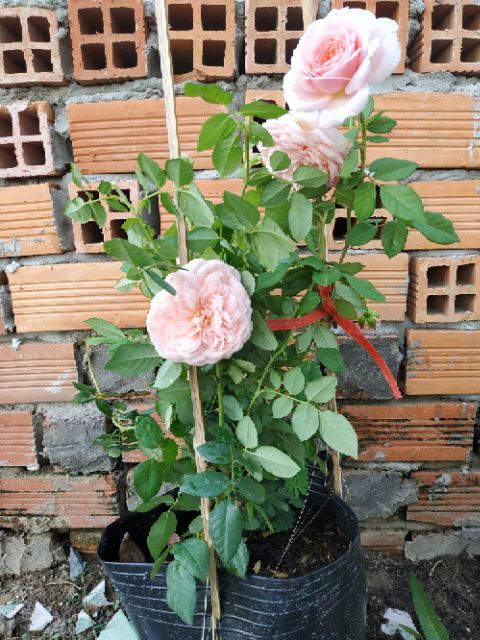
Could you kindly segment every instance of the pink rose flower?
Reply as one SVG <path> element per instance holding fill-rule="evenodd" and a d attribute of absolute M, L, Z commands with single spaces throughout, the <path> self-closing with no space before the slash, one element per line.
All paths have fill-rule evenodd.
<path fill-rule="evenodd" d="M 177 291 L 175 296 L 164 290 L 157 293 L 153 299 L 147 318 L 147 329 L 151 340 L 160 356 L 166 359 L 196 366 L 211 364 L 230 357 L 242 347 L 249 338 L 252 332 L 251 303 L 247 292 L 241 283 L 239 274 L 233 267 L 218 260 L 195 259 L 191 261 L 181 269 L 167 276 L 166 281 Z"/>
<path fill-rule="evenodd" d="M 277 119 L 265 121 L 264 126 L 272 136 L 275 143 L 273 147 L 265 147 L 261 144 L 259 149 L 265 165 L 271 171 L 270 158 L 275 151 L 281 151 L 288 155 L 291 161 L 290 167 L 283 171 L 272 172 L 277 176 L 291 181 L 296 169 L 302 165 L 318 168 L 329 175 L 329 187 L 334 186 L 340 174 L 344 160 L 348 154 L 351 146 L 350 141 L 336 128 L 318 128 L 319 113 L 309 113 L 291 112 Z"/>
<path fill-rule="evenodd" d="M 313 22 L 305 32 L 293 54 L 290 71 L 286 75 L 284 81 L 284 92 L 286 101 L 292 111 L 321 111 L 319 126 L 326 127 L 338 125 L 348 117 L 356 115 L 362 111 L 367 103 L 370 91 L 369 84 L 383 82 L 393 71 L 400 61 L 401 51 L 397 34 L 398 24 L 387 18 L 376 18 L 373 13 L 360 9 L 345 8 L 332 11 L 323 19 Z"/>

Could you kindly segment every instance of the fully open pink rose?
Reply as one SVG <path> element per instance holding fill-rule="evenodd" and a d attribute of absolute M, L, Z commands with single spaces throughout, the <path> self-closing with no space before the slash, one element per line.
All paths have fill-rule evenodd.
<path fill-rule="evenodd" d="M 178 271 L 167 276 L 166 280 L 176 291 L 176 296 L 162 290 L 153 297 L 147 319 L 147 329 L 151 340 L 160 356 L 166 359 L 198 366 L 213 364 L 223 359 L 227 359 L 240 349 L 249 338 L 252 330 L 251 303 L 247 292 L 241 283 L 239 273 L 232 267 L 218 260 L 210 260 L 196 259 L 191 261 Z"/>
<path fill-rule="evenodd" d="M 376 18 L 373 13 L 360 9 L 346 8 L 332 11 L 325 18 L 312 23 L 306 31 L 293 54 L 290 71 L 285 75 L 284 86 L 285 100 L 293 111 L 321 111 L 319 126 L 326 127 L 338 125 L 346 118 L 360 113 L 367 104 L 370 84 L 382 82 L 391 74 L 400 61 L 401 51 L 397 34 L 398 24 L 387 18 Z"/>
<path fill-rule="evenodd" d="M 266 147 L 260 146 L 260 152 L 266 166 L 270 169 L 270 158 L 274 151 L 281 151 L 288 155 L 291 161 L 291 166 L 286 170 L 273 173 L 279 177 L 291 180 L 294 172 L 300 165 L 307 165 L 320 169 L 329 175 L 329 186 L 334 186 L 340 173 L 345 158 L 348 154 L 351 144 L 337 128 L 318 128 L 319 113 L 295 113 L 291 112 L 279 118 L 266 121 L 263 126 L 267 129 L 272 136 L 275 143 L 273 147 Z"/>

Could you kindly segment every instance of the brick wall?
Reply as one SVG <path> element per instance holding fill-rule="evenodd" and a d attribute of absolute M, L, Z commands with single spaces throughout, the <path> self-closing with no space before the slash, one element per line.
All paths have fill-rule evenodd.
<path fill-rule="evenodd" d="M 129 482 L 132 459 L 110 460 L 90 442 L 109 427 L 95 408 L 72 405 L 72 381 L 87 382 L 84 320 L 94 314 L 128 327 L 143 325 L 146 305 L 137 293 L 121 294 L 112 289 L 119 268 L 102 253 L 102 241 L 123 235 L 123 214 L 110 210 L 104 234 L 90 223 L 73 225 L 60 214 L 67 198 L 77 192 L 66 169 L 72 158 L 90 178 L 92 191 L 103 178 L 114 182 L 134 199 L 141 197 L 133 172 L 137 152 L 144 151 L 162 162 L 168 152 L 152 0 L 98 0 L 26 0 L 21 8 L 16 0 L 2 0 L 0 18 L 0 528 L 30 531 L 62 531 L 80 548 L 92 552 L 97 531 L 135 501 Z M 480 132 L 478 125 L 480 94 L 475 74 L 480 71 L 480 3 L 426 0 L 424 15 L 419 2 L 333 1 L 334 6 L 363 6 L 399 21 L 403 58 L 392 79 L 376 88 L 378 108 L 384 108 L 400 123 L 388 144 L 371 151 L 370 160 L 385 154 L 415 160 L 421 166 L 412 183 L 429 208 L 443 212 L 454 222 L 461 241 L 453 247 L 439 247 L 413 232 L 402 254 L 390 262 L 380 255 L 377 238 L 364 247 L 368 275 L 386 295 L 388 303 L 378 306 L 384 320 L 371 337 L 404 388 L 405 399 L 392 403 L 385 383 L 366 354 L 345 337 L 340 345 L 351 366 L 338 385 L 343 410 L 358 428 L 361 446 L 360 462 L 346 465 L 346 493 L 362 520 L 364 544 L 398 556 L 425 557 L 442 550 L 478 552 L 480 533 L 478 505 L 479 477 L 475 426 L 480 385 Z M 282 77 L 303 28 L 301 0 L 173 0 L 170 18 L 174 71 L 178 79 L 218 80 L 235 91 L 237 101 L 256 98 L 280 101 Z M 179 83 L 178 108 L 182 149 L 194 158 L 204 192 L 214 200 L 226 189 L 238 190 L 237 181 L 216 181 L 208 154 L 194 151 L 200 125 L 217 107 L 182 97 Z M 107 354 L 98 348 L 91 358 L 99 380 L 106 389 L 146 391 L 151 375 L 129 382 L 101 369 Z M 345 212 L 338 209 L 329 240 L 330 251 L 337 251 L 345 234 Z M 169 225 L 169 215 L 160 207 L 152 223 L 161 231 Z M 327 0 L 316 2 L 321 16 L 331 7 Z M 387 218 L 389 214 L 380 208 L 375 216 Z"/>

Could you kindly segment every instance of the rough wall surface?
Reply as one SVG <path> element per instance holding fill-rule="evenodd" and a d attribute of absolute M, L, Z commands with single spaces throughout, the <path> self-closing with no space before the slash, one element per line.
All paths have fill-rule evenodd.
<path fill-rule="evenodd" d="M 22 556 L 27 548 L 43 548 L 41 566 L 58 558 L 57 535 L 66 533 L 77 547 L 92 552 L 97 532 L 132 503 L 129 460 L 110 460 L 90 441 L 109 427 L 99 413 L 72 405 L 72 381 L 86 382 L 84 319 L 92 315 L 90 299 L 95 291 L 95 314 L 127 326 L 142 326 L 144 311 L 136 294 L 119 295 L 111 288 L 119 269 L 101 251 L 102 240 L 122 235 L 121 216 L 111 211 L 104 239 L 89 225 L 72 225 L 60 214 L 73 188 L 67 165 L 74 158 L 94 183 L 107 178 L 138 198 L 133 167 L 139 148 L 135 137 L 120 132 L 144 116 L 152 144 L 164 158 L 167 142 L 152 0 L 98 0 L 94 3 L 70 0 L 70 17 L 78 16 L 71 32 L 67 0 L 1 0 L 0 13 L 0 527 L 0 556 Z M 343 338 L 342 347 L 351 371 L 339 381 L 343 408 L 360 432 L 361 462 L 346 465 L 346 494 L 361 518 L 364 544 L 384 552 L 418 559 L 439 553 L 480 552 L 479 487 L 476 422 L 480 364 L 479 272 L 480 266 L 480 89 L 476 75 L 480 69 L 480 3 L 476 1 L 343 2 L 334 5 L 374 6 L 381 16 L 387 8 L 400 22 L 405 64 L 384 84 L 375 88 L 378 107 L 387 108 L 400 125 L 382 154 L 410 158 L 421 164 L 412 181 L 430 208 L 448 214 L 458 230 L 461 242 L 445 249 L 412 234 L 403 254 L 390 263 L 379 255 L 378 239 L 365 246 L 369 275 L 386 294 L 389 303 L 380 309 L 384 320 L 372 337 L 405 391 L 404 401 L 393 403 L 374 365 L 359 348 Z M 216 80 L 234 92 L 239 105 L 246 97 L 281 100 L 282 76 L 303 26 L 299 0 L 251 0 L 246 7 L 243 0 L 179 0 L 170 18 L 178 96 L 185 78 Z M 185 112 L 182 98 L 179 103 L 182 148 L 192 151 L 200 124 L 210 113 L 208 105 L 190 99 Z M 148 376 L 129 385 L 124 379 L 100 371 L 106 355 L 98 349 L 91 358 L 97 377 L 114 391 L 145 390 L 151 381 Z M 205 154 L 195 158 L 204 191 L 213 199 L 223 191 Z M 16 564 L 2 559 L 0 572 L 20 573 L 39 567 L 17 559 Z M 339 211 L 329 242 L 333 252 L 342 240 L 344 212 Z M 154 225 L 165 230 L 169 216 L 160 210 Z M 321 0 L 319 16 L 330 10 L 329 0 Z M 108 144 L 104 162 L 98 153 Z"/>

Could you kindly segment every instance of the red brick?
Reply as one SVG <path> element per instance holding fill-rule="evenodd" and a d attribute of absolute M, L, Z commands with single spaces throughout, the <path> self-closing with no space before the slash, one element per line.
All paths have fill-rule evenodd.
<path fill-rule="evenodd" d="M 0 345 L 0 404 L 71 401 L 76 393 L 72 383 L 78 381 L 77 372 L 74 355 L 74 345 L 70 343 L 64 344 L 50 343 L 22 344 L 17 350 L 8 345 Z"/>
<path fill-rule="evenodd" d="M 0 105 L 0 178 L 12 178 L 42 176 L 55 174 L 50 133 L 50 124 L 53 120 L 53 111 L 47 102 L 17 102 L 6 105 Z"/>
<path fill-rule="evenodd" d="M 379 0 L 367 0 L 363 1 L 351 0 L 332 0 L 332 9 L 338 9 L 346 7 L 365 9 L 369 10 L 379 18 L 388 18 L 394 20 L 398 23 L 399 27 L 398 37 L 401 45 L 402 55 L 401 60 L 394 73 L 403 73 L 405 66 L 405 59 L 409 21 L 409 3 L 404 0 L 395 0 L 391 1 Z"/>
<path fill-rule="evenodd" d="M 100 103 L 73 104 L 67 105 L 75 162 L 83 173 L 119 173 L 132 172 L 136 165 L 138 153 L 142 152 L 162 164 L 169 158 L 169 153 L 164 100 L 160 99 L 143 100 L 115 101 Z M 195 164 L 195 169 L 204 169 L 213 168 L 210 151 L 200 152 L 196 151 L 198 137 L 201 127 L 206 119 L 219 111 L 218 105 L 211 105 L 198 98 L 177 97 L 176 101 L 180 142 L 182 153 L 189 156 Z"/>
<path fill-rule="evenodd" d="M 404 548 L 406 535 L 405 531 L 393 529 L 391 530 L 386 530 L 382 529 L 376 530 L 361 530 L 361 542 L 363 547 L 371 550 L 376 551 L 394 558 L 399 559 L 403 558 Z"/>
<path fill-rule="evenodd" d="M 98 547 L 103 531 L 104 530 L 90 530 L 74 529 L 69 532 L 69 537 L 70 545 L 76 549 L 82 556 L 96 556 Z"/>
<path fill-rule="evenodd" d="M 123 275 L 118 262 L 44 265 L 20 267 L 15 273 L 10 274 L 9 278 L 13 309 L 17 330 L 21 332 L 44 331 L 63 331 L 75 329 L 88 329 L 85 321 L 92 317 L 100 317 L 123 327 L 139 327 L 144 325 L 149 303 L 145 296 L 136 289 L 127 293 L 119 292 L 114 285 Z"/>
<path fill-rule="evenodd" d="M 407 512 L 407 520 L 452 527 L 480 527 L 480 471 L 470 471 L 466 473 L 458 472 L 444 472 L 424 471 L 412 473 L 412 477 L 421 484 L 420 494 L 418 502 L 409 506 Z"/>
<path fill-rule="evenodd" d="M 478 73 L 480 69 L 480 7 L 475 0 L 453 0 L 449 2 L 442 0 L 426 0 L 421 32 L 409 51 L 412 69 L 421 72 L 447 71 L 466 74 Z"/>
<path fill-rule="evenodd" d="M 212 79 L 232 79 L 234 71 L 235 34 L 235 0 L 168 0 L 169 28 L 170 47 L 174 74 L 177 80 L 181 81 L 189 79 L 205 80 Z"/>
<path fill-rule="evenodd" d="M 17 411 L 15 412 L 0 412 L 0 467 L 31 467 L 37 465 L 35 437 L 32 421 L 32 414 L 28 411 Z"/>
<path fill-rule="evenodd" d="M 146 77 L 147 69 L 145 52 L 146 46 L 146 28 L 144 12 L 144 4 L 142 0 L 70 0 L 68 4 L 73 53 L 75 79 L 81 84 L 91 84 Z"/>
<path fill-rule="evenodd" d="M 440 257 L 414 257 L 410 264 L 410 286 L 408 304 L 408 314 L 411 320 L 416 323 L 439 322 L 456 322 L 480 319 L 480 300 L 477 295 L 480 288 L 480 257 L 476 256 L 452 257 L 444 256 Z"/>
<path fill-rule="evenodd" d="M 9 331 L 13 330 L 11 307 L 11 301 L 9 296 L 8 281 L 5 272 L 0 272 L 0 335 L 6 335 Z"/>
<path fill-rule="evenodd" d="M 103 252 L 103 243 L 114 238 L 126 238 L 126 232 L 121 228 L 124 221 L 133 215 L 128 212 L 120 212 L 112 210 L 104 201 L 104 207 L 107 214 L 107 222 L 102 231 L 93 220 L 83 224 L 73 220 L 73 228 L 75 248 L 78 253 L 98 253 Z M 134 180 L 119 181 L 114 184 L 122 190 L 134 207 L 138 205 L 138 183 Z M 98 187 L 100 183 L 90 182 L 87 188 L 80 189 L 73 183 L 69 184 L 68 189 L 70 198 L 81 196 L 87 192 L 91 193 L 98 198 Z"/>
<path fill-rule="evenodd" d="M 477 404 L 473 402 L 433 402 L 411 403 L 403 401 L 394 403 L 367 405 L 363 404 L 342 406 L 341 411 L 352 423 L 359 437 L 359 461 L 403 462 L 420 461 L 463 461 L 472 453 L 472 447 Z"/>
<path fill-rule="evenodd" d="M 0 257 L 11 257 L 35 255 L 57 254 L 62 252 L 56 226 L 52 199 L 51 186 L 47 184 L 25 185 L 0 188 Z"/>
<path fill-rule="evenodd" d="M 292 54 L 304 32 L 302 0 L 246 0 L 246 74 L 284 73 L 288 71 Z M 312 16 L 317 14 L 319 4 L 318 0 L 312 0 Z"/>
<path fill-rule="evenodd" d="M 118 512 L 115 483 L 112 477 L 105 476 L 71 477 L 56 475 L 28 475 L 30 476 L 0 477 L 0 516 L 22 515 L 41 516 L 49 516 L 53 528 L 100 528 L 106 526 L 117 517 Z"/>
<path fill-rule="evenodd" d="M 480 394 L 480 331 L 472 330 L 422 330 L 412 329 L 407 331 L 406 386 L 407 395 L 454 394 Z"/>
<path fill-rule="evenodd" d="M 58 34 L 58 23 L 55 11 L 33 7 L 25 7 L 9 8 L 5 7 L 0 9 L 0 86 L 19 86 L 37 84 L 63 84 L 64 80 L 61 63 Z"/>

